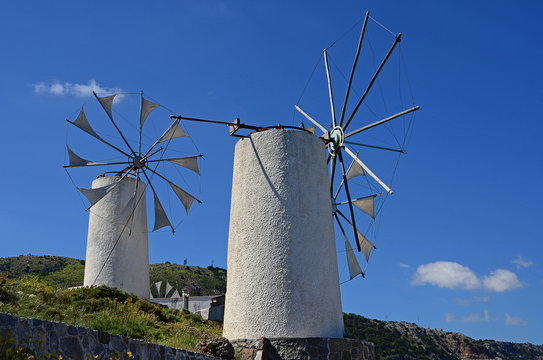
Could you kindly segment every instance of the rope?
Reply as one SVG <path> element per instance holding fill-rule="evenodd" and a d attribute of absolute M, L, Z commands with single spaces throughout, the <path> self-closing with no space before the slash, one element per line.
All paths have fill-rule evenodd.
<path fill-rule="evenodd" d="M 370 16 L 369 17 L 370 19 L 378 25 L 388 32 L 394 37 L 396 37 L 396 34 L 394 33 L 378 21 Z"/>

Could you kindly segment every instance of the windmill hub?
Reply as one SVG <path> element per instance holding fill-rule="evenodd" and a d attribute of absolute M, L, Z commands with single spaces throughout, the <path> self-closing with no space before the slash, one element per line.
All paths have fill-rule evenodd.
<path fill-rule="evenodd" d="M 330 133 L 330 140 L 329 151 L 332 156 L 335 156 L 336 152 L 344 145 L 344 132 L 341 126 L 335 126 Z"/>
<path fill-rule="evenodd" d="M 142 161 L 143 157 L 140 155 L 135 155 L 132 159 L 132 168 L 137 170 L 143 168 L 145 165 L 145 161 Z"/>

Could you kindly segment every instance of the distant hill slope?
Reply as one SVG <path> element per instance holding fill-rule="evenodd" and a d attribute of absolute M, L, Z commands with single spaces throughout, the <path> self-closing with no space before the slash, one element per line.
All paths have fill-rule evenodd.
<path fill-rule="evenodd" d="M 83 285 L 84 267 L 85 261 L 66 257 L 41 255 L 21 255 L 17 257 L 0 258 L 0 272 L 4 273 L 8 278 L 15 278 L 27 274 L 35 274 L 48 283 L 64 288 Z M 226 288 L 226 270 L 214 267 L 203 268 L 196 266 L 188 266 L 167 263 L 163 264 L 150 264 L 150 284 L 160 281 L 164 281 L 160 290 L 165 291 L 165 283 L 168 282 L 175 288 L 180 290 L 186 287 L 192 296 L 225 294 Z M 158 296 L 154 286 L 150 286 L 154 297 Z"/>
<path fill-rule="evenodd" d="M 376 359 L 396 360 L 449 359 L 501 359 L 522 359 L 543 360 L 543 347 L 530 344 L 521 344 L 488 340 L 475 340 L 458 333 L 452 333 L 424 328 L 412 323 L 372 320 L 353 314 L 344 314 L 345 330 L 349 337 L 374 342 L 376 351 Z M 81 285 L 83 281 L 84 261 L 65 257 L 22 255 L 18 257 L 0 258 L 0 272 L 11 278 L 16 278 L 26 274 L 35 274 L 48 283 L 60 287 L 68 287 Z M 167 264 L 152 264 L 150 270 L 150 283 L 153 284 L 158 281 L 164 281 L 160 290 L 164 291 L 166 280 L 176 289 L 189 288 L 191 295 L 207 295 L 224 293 L 226 289 L 226 270 L 212 267 L 203 268 L 195 266 L 187 266 L 165 263 Z M 154 296 L 158 295 L 152 286 Z"/>

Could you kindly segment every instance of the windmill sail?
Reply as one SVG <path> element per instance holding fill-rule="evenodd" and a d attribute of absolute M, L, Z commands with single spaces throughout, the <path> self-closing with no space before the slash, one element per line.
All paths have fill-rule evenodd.
<path fill-rule="evenodd" d="M 151 112 L 156 108 L 160 106 L 160 105 L 147 100 L 142 97 L 141 99 L 140 120 L 140 128 L 144 126 L 143 125 L 146 119 Z"/>
<path fill-rule="evenodd" d="M 164 296 L 165 297 L 167 297 L 169 293 L 172 289 L 173 288 L 167 281 L 166 284 L 166 290 Z"/>
<path fill-rule="evenodd" d="M 192 204 L 196 199 L 191 195 L 178 186 L 168 181 L 168 182 L 172 189 L 175 193 L 182 203 L 186 210 L 187 214 Z"/>
<path fill-rule="evenodd" d="M 364 255 L 366 262 L 369 262 L 370 253 L 375 247 L 357 228 L 358 239 L 361 250 Z"/>
<path fill-rule="evenodd" d="M 158 143 L 171 140 L 171 139 L 179 137 L 189 137 L 186 133 L 180 126 L 176 120 L 164 133 L 157 141 L 156 143 Z"/>
<path fill-rule="evenodd" d="M 357 162 L 353 160 L 353 161 L 347 172 L 346 176 L 347 180 L 349 180 L 357 176 L 361 176 L 365 175 L 365 172 L 361 165 Z"/>
<path fill-rule="evenodd" d="M 106 112 L 110 119 L 113 119 L 112 114 L 112 104 L 116 94 L 113 94 L 113 95 L 105 97 L 96 97 L 103 108 Z"/>
<path fill-rule="evenodd" d="M 89 123 L 84 112 L 83 106 L 78 116 L 74 122 L 72 124 L 78 127 L 92 136 L 98 139 L 103 141 L 103 140 L 94 130 Z"/>
<path fill-rule="evenodd" d="M 77 155 L 66 145 L 67 150 L 68 152 L 69 162 L 69 166 L 72 167 L 82 166 L 95 165 L 99 165 L 100 163 L 90 161 L 83 158 Z"/>
<path fill-rule="evenodd" d="M 370 196 L 358 199 L 352 201 L 353 206 L 354 205 L 363 212 L 365 213 L 374 219 L 375 219 L 374 202 L 375 195 Z"/>
<path fill-rule="evenodd" d="M 158 198 L 155 192 L 154 194 L 154 198 L 155 220 L 155 224 L 153 230 L 154 231 L 166 226 L 170 226 L 171 228 L 171 224 Z"/>
<path fill-rule="evenodd" d="M 160 282 L 157 282 L 154 284 L 157 290 L 158 297 L 162 296 L 160 294 L 160 289 L 162 282 L 163 281 L 158 281 Z"/>
<path fill-rule="evenodd" d="M 84 188 L 76 188 L 89 200 L 90 204 L 90 207 L 94 206 L 100 200 L 109 193 L 109 191 L 118 183 L 114 183 L 103 187 L 97 188 L 92 188 L 88 189 Z"/>
<path fill-rule="evenodd" d="M 346 254 L 348 267 L 350 276 L 350 280 L 351 280 L 358 275 L 363 273 L 359 263 L 356 258 L 354 254 L 354 252 L 346 236 L 345 235 L 345 240 Z"/>
<path fill-rule="evenodd" d="M 193 171 L 199 175 L 200 175 L 197 160 L 198 156 L 193 156 L 189 157 L 173 158 L 167 159 L 163 159 L 168 161 L 184 167 L 188 169 Z"/>

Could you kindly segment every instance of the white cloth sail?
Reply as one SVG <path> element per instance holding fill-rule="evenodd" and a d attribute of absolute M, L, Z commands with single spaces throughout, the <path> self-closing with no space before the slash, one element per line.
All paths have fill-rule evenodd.
<path fill-rule="evenodd" d="M 191 195 L 178 186 L 168 181 L 168 182 L 172 189 L 175 193 L 182 203 L 186 210 L 187 214 L 192 204 L 196 199 Z"/>
<path fill-rule="evenodd" d="M 193 171 L 199 175 L 200 175 L 197 160 L 198 156 L 192 156 L 190 157 L 183 157 L 177 158 L 163 159 L 168 161 L 184 167 Z"/>
<path fill-rule="evenodd" d="M 158 281 L 160 282 L 156 282 L 155 285 L 155 286 L 157 290 L 158 297 L 161 297 L 160 290 L 160 286 L 161 288 L 162 281 Z"/>
<path fill-rule="evenodd" d="M 114 119 L 112 117 L 112 104 L 116 94 L 113 94 L 113 95 L 105 97 L 97 97 L 98 100 L 106 112 L 110 119 Z"/>
<path fill-rule="evenodd" d="M 90 204 L 90 207 L 94 206 L 97 202 L 101 200 L 111 189 L 117 185 L 117 183 L 115 183 L 103 187 L 97 188 L 92 188 L 88 189 L 84 188 L 76 188 L 89 200 Z"/>
<path fill-rule="evenodd" d="M 186 133 L 180 126 L 176 120 L 164 133 L 159 139 L 156 143 L 158 143 L 171 140 L 171 139 L 179 137 L 189 137 Z"/>
<path fill-rule="evenodd" d="M 84 112 L 83 106 L 77 118 L 76 119 L 72 124 L 73 124 L 97 139 L 103 140 L 94 130 L 89 123 Z"/>
<path fill-rule="evenodd" d="M 357 176 L 360 176 L 365 175 L 365 172 L 361 165 L 357 162 L 353 160 L 347 172 L 346 176 L 347 180 L 349 180 Z"/>
<path fill-rule="evenodd" d="M 68 153 L 69 161 L 69 165 L 70 167 L 74 167 L 92 165 L 97 165 L 101 163 L 99 163 L 90 161 L 83 158 L 77 155 L 66 145 L 66 146 Z"/>
<path fill-rule="evenodd" d="M 353 206 L 354 205 L 363 212 L 365 213 L 374 219 L 375 219 L 374 205 L 374 201 L 375 195 L 371 195 L 371 196 L 366 197 L 352 201 Z"/>
<path fill-rule="evenodd" d="M 154 231 L 166 226 L 171 226 L 171 224 L 158 198 L 156 194 L 154 192 L 154 198 L 155 220 L 155 224 L 153 230 Z"/>
<path fill-rule="evenodd" d="M 360 232 L 357 228 L 358 242 L 359 243 L 362 253 L 363 253 L 367 263 L 368 261 L 369 263 L 370 252 L 376 247 Z"/>
<path fill-rule="evenodd" d="M 173 292 L 173 293 L 171 297 L 172 298 L 176 298 L 174 299 L 180 298 L 181 298 L 181 297 L 177 289 Z"/>
<path fill-rule="evenodd" d="M 358 275 L 363 273 L 359 263 L 356 258 L 353 250 L 348 240 L 347 235 L 346 237 L 344 233 L 345 240 L 346 254 L 348 267 L 350 276 L 350 280 L 351 280 Z"/>
<path fill-rule="evenodd" d="M 165 297 L 167 297 L 169 293 L 173 287 L 167 282 L 166 283 L 166 290 L 164 296 Z"/>
<path fill-rule="evenodd" d="M 156 108 L 160 106 L 159 104 L 154 103 L 147 100 L 142 97 L 141 99 L 140 118 L 140 128 L 144 126 L 143 125 L 146 119 L 151 112 Z"/>

